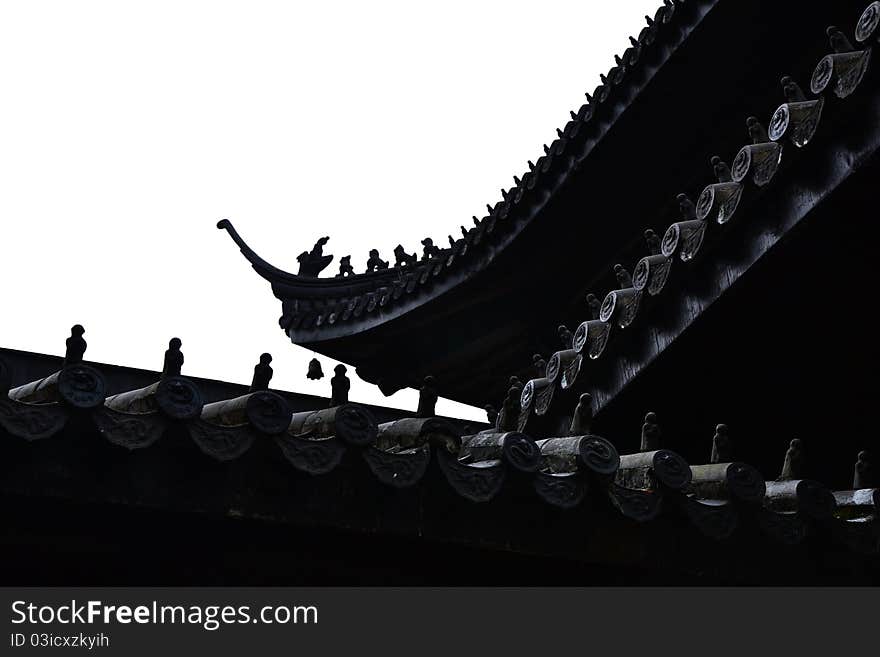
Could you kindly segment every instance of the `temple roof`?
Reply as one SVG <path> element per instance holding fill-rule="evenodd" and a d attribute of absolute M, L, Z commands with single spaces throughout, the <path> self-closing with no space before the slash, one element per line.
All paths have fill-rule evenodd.
<path fill-rule="evenodd" d="M 595 319 L 589 350 L 601 369 L 628 367 L 615 344 L 645 309 L 662 304 L 688 279 L 690 269 L 702 268 L 734 225 L 786 202 L 791 216 L 783 234 L 825 201 L 854 169 L 846 158 L 868 159 L 875 152 L 871 121 L 873 85 L 859 84 L 865 65 L 844 94 L 834 71 L 819 90 L 814 79 L 836 49 L 820 33 L 829 22 L 840 22 L 851 35 L 863 2 L 791 8 L 777 3 L 688 1 L 665 4 L 555 140 L 544 155 L 464 238 L 432 258 L 367 274 L 334 278 L 308 278 L 277 271 L 250 251 L 228 222 L 223 222 L 258 272 L 270 282 L 284 309 L 281 324 L 293 341 L 357 366 L 359 375 L 389 393 L 433 373 L 444 396 L 478 406 L 503 397 L 496 372 L 529 378 L 529 363 L 536 352 L 549 361 L 559 345 L 555 330 L 564 323 L 573 334 L 583 322 Z M 774 241 L 763 241 L 755 228 L 754 251 L 731 269 L 726 258 L 713 270 L 719 288 L 692 305 L 696 312 L 659 342 L 669 344 L 753 264 L 773 251 Z M 636 290 L 640 303 L 632 306 L 621 296 L 611 265 L 616 263 L 641 286 L 649 276 L 648 291 Z M 630 306 L 628 316 L 594 318 L 583 298 L 588 291 L 618 309 Z M 760 150 L 755 134 L 770 129 L 766 143 L 783 158 L 770 168 L 750 156 Z M 626 378 L 593 391 L 600 408 L 627 384 Z M 840 161 L 815 192 L 809 167 Z M 735 176 L 726 189 L 709 161 L 715 154 Z M 646 228 L 666 241 L 670 256 L 643 242 Z M 752 129 L 743 125 L 749 112 L 761 112 Z M 695 236 L 682 229 L 690 220 L 700 227 Z M 849 150 L 855 132 L 863 139 L 860 149 Z M 739 52 L 747 46 L 754 56 L 744 61 Z M 800 103 L 807 103 L 814 114 L 805 118 Z M 424 349 L 422 344 L 442 344 L 444 349 Z M 853 52 L 865 50 L 854 37 Z M 676 199 L 684 191 L 687 202 Z"/>
<path fill-rule="evenodd" d="M 723 424 L 706 436 L 701 463 L 688 463 L 670 444 L 655 413 L 645 415 L 639 435 L 628 436 L 626 427 L 609 428 L 608 438 L 593 434 L 590 396 L 581 396 L 566 432 L 530 435 L 510 428 L 518 419 L 503 408 L 493 427 L 433 416 L 434 391 L 423 389 L 416 413 L 304 396 L 268 390 L 258 363 L 252 388 L 186 377 L 174 368 L 174 346 L 163 373 L 81 362 L 74 338 L 65 359 L 0 349 L 0 434 L 3 452 L 2 495 L 57 499 L 286 524 L 418 538 L 422 542 L 459 542 L 484 549 L 511 551 L 590 563 L 616 563 L 696 573 L 730 549 L 754 551 L 753 559 L 772 559 L 773 550 L 821 545 L 873 559 L 880 548 L 877 515 L 880 493 L 869 454 L 860 452 L 852 470 L 837 478 L 849 484 L 837 491 L 809 478 L 809 456 L 820 449 L 795 439 L 777 458 L 779 472 L 763 472 L 737 459 L 737 437 Z M 552 513 L 554 529 L 535 533 L 522 518 Z M 687 557 L 661 564 L 684 546 Z"/>
<path fill-rule="evenodd" d="M 880 91 L 871 57 L 880 9 L 874 2 L 859 16 L 848 3 L 791 8 L 747 3 L 671 2 L 652 21 L 637 57 L 593 95 L 600 108 L 621 90 L 619 147 L 650 126 L 622 109 L 656 110 L 696 63 L 674 60 L 675 73 L 636 96 L 626 83 L 654 51 L 654 74 L 698 22 L 691 53 L 707 52 L 724 22 L 768 15 L 767 31 L 784 20 L 812 30 L 829 14 L 844 27 L 806 32 L 798 29 L 767 51 L 781 57 L 779 69 L 763 57 L 764 37 L 752 40 L 758 61 L 742 73 L 774 107 L 759 118 L 739 116 L 740 101 L 703 120 L 706 125 L 737 114 L 737 131 L 657 136 L 661 162 L 687 162 L 687 174 L 628 176 L 623 187 L 633 198 L 614 198 L 600 207 L 656 207 L 655 221 L 626 213 L 584 242 L 592 230 L 570 219 L 586 195 L 572 180 L 557 190 L 543 189 L 544 206 L 527 200 L 543 178 L 539 168 L 501 203 L 455 252 L 414 264 L 334 280 L 280 272 L 250 251 L 228 222 L 220 222 L 284 303 L 290 333 L 307 300 L 312 332 L 377 318 L 362 334 L 328 339 L 325 352 L 344 355 L 368 378 L 391 390 L 405 382 L 420 386 L 419 405 L 410 411 L 354 403 L 344 366 L 339 366 L 324 398 L 271 390 L 271 355 L 260 355 L 250 387 L 184 376 L 180 341 L 170 341 L 161 372 L 85 362 L 84 327 L 73 326 L 63 358 L 0 348 L 0 493 L 10 500 L 58 500 L 187 516 L 338 532 L 341 537 L 404 540 L 417 556 L 428 545 L 462 544 L 480 553 L 512 552 L 564 564 L 590 564 L 713 577 L 716 582 L 754 581 L 784 570 L 791 578 L 852 566 L 847 582 L 878 575 L 880 482 L 870 454 L 876 412 L 852 363 L 874 336 L 860 314 L 872 274 L 873 224 L 868 225 L 880 162 Z M 568 159 L 571 175 L 624 176 L 604 165 L 628 160 L 593 137 L 577 147 L 596 149 L 590 157 Z M 451 391 L 460 399 L 496 402 L 483 424 L 435 416 L 434 402 Z M 581 130 L 611 130 L 592 108 L 549 149 L 547 173 L 568 155 Z M 460 278 L 432 301 L 385 322 L 383 309 L 447 276 Z M 351 298 L 333 321 L 326 301 L 343 288 Z M 553 349 L 525 352 L 546 328 Z M 300 261 L 308 268 L 327 259 L 318 245 Z M 740 54 L 718 63 L 724 87 Z M 560 261 L 529 250 L 553 243 Z M 526 209 L 542 219 L 512 228 Z M 425 283 L 391 284 L 416 271 Z M 507 231 L 521 230 L 522 238 L 492 242 Z M 582 249 L 592 265 L 568 257 Z M 512 372 L 510 364 L 536 356 Z M 580 288 L 596 291 L 588 303 Z M 667 189 L 684 176 L 690 184 Z"/>

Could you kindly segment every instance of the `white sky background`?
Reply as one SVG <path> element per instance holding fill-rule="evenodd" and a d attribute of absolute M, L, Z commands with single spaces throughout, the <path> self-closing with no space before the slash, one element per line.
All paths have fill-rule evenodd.
<path fill-rule="evenodd" d="M 305 378 L 310 352 L 292 345 L 276 323 L 282 306 L 215 222 L 228 217 L 254 250 L 273 265 L 296 273 L 296 256 L 322 235 L 332 236 L 324 252 L 337 256 L 324 274 L 336 274 L 341 255 L 351 254 L 356 271 L 363 271 L 369 248 L 376 247 L 387 260 L 396 244 L 421 252 L 420 239 L 430 235 L 442 247 L 501 193 L 552 138 L 629 43 L 660 4 L 660 0 L 486 1 L 428 3 L 379 1 L 269 2 L 159 2 L 4 0 L 0 6 L 0 270 L 3 282 L 0 318 L 0 346 L 61 355 L 71 324 L 85 325 L 89 360 L 158 370 L 170 336 L 183 339 L 184 373 L 248 384 L 259 353 L 272 352 L 275 388 L 328 396 L 334 361 L 320 357 L 326 377 L 316 383 Z M 415 409 L 418 393 L 407 389 L 387 398 L 352 372 L 352 400 Z M 483 411 L 441 399 L 437 413 L 484 419 Z"/>

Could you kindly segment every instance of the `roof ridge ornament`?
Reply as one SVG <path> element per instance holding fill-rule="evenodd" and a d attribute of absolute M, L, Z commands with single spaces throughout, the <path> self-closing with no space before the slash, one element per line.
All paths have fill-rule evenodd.
<path fill-rule="evenodd" d="M 8 399 L 31 404 L 48 404 L 63 401 L 67 406 L 77 409 L 91 410 L 103 405 L 106 395 L 106 381 L 99 371 L 85 364 L 83 360 L 87 345 L 83 337 L 84 331 L 82 325 L 76 324 L 71 329 L 71 334 L 65 344 L 65 355 L 60 370 L 40 379 L 26 383 L 8 391 Z"/>
<path fill-rule="evenodd" d="M 662 241 L 662 254 L 671 259 L 677 252 L 683 263 L 692 260 L 701 248 L 708 222 L 704 219 L 698 219 L 696 213 L 696 207 L 687 195 L 682 193 L 676 196 L 683 220 L 672 224 L 664 234 Z"/>
<path fill-rule="evenodd" d="M 84 355 L 87 348 L 87 343 L 83 337 L 85 329 L 82 325 L 76 324 L 71 329 L 71 334 L 66 341 L 66 349 L 62 367 L 66 367 L 71 365 L 82 364 Z"/>
<path fill-rule="evenodd" d="M 857 460 L 854 466 L 853 487 L 854 490 L 873 488 L 878 487 L 878 482 L 876 478 L 874 469 L 867 451 L 863 450 L 858 453 Z"/>
<path fill-rule="evenodd" d="M 781 80 L 784 94 L 788 102 L 781 105 L 774 113 L 771 119 L 769 133 L 770 139 L 777 142 L 786 137 L 796 146 L 801 148 L 807 145 L 814 135 L 820 121 L 825 101 L 823 97 L 813 100 L 808 100 L 799 85 L 789 76 L 784 76 Z"/>
<path fill-rule="evenodd" d="M 857 42 L 862 43 L 868 40 L 875 33 L 880 22 L 880 1 L 874 1 L 863 12 L 857 24 L 855 32 L 855 37 Z"/>
<path fill-rule="evenodd" d="M 729 427 L 725 424 L 717 424 L 713 438 L 710 463 L 714 464 L 721 463 L 726 463 L 732 461 L 732 442 L 729 435 Z"/>
<path fill-rule="evenodd" d="M 317 278 L 322 270 L 327 267 L 333 259 L 333 255 L 323 255 L 323 248 L 329 240 L 329 236 L 324 236 L 317 240 L 310 251 L 303 251 L 297 258 L 299 265 L 298 275 L 306 277 Z"/>
<path fill-rule="evenodd" d="M 599 319 L 604 322 L 612 322 L 622 329 L 627 328 L 634 320 L 638 312 L 642 294 L 639 290 L 634 287 L 632 276 L 621 264 L 614 264 L 614 272 L 619 288 L 608 293 L 603 301 L 600 312 Z"/>
<path fill-rule="evenodd" d="M 521 396 L 523 391 L 521 385 L 510 385 L 507 393 L 502 403 L 501 409 L 497 416 L 496 428 L 500 431 L 516 431 L 521 410 Z"/>
<path fill-rule="evenodd" d="M 181 376 L 182 367 L 184 363 L 184 356 L 181 350 L 182 342 L 179 338 L 175 337 L 169 341 L 169 346 L 164 355 L 163 368 L 161 378 L 164 379 L 177 376 Z"/>
<path fill-rule="evenodd" d="M 339 269 L 339 273 L 335 276 L 338 278 L 346 277 L 355 275 L 354 269 L 351 264 L 351 255 L 347 255 L 340 258 Z"/>
<path fill-rule="evenodd" d="M 671 270 L 672 259 L 662 254 L 662 243 L 660 238 L 651 228 L 644 230 L 644 237 L 650 254 L 642 258 L 637 263 L 633 273 L 633 286 L 640 291 L 647 290 L 650 295 L 654 296 L 660 293 L 665 285 Z"/>
<path fill-rule="evenodd" d="M 588 393 L 583 393 L 580 396 L 572 417 L 568 432 L 568 436 L 581 436 L 590 434 L 593 419 L 592 396 Z"/>
<path fill-rule="evenodd" d="M 852 94 L 861 82 L 867 70 L 872 49 L 856 50 L 844 33 L 835 26 L 829 26 L 826 30 L 833 53 L 825 56 L 815 67 L 811 80 L 811 91 L 818 96 L 832 85 L 835 95 L 842 99 Z"/>
<path fill-rule="evenodd" d="M 734 160 L 732 167 L 732 174 L 734 182 L 741 183 L 750 173 L 753 183 L 760 187 L 768 184 L 777 171 L 782 155 L 782 150 L 779 144 L 771 140 L 767 131 L 756 117 L 751 116 L 747 118 L 746 123 L 752 143 L 743 147 L 738 153 Z"/>
<path fill-rule="evenodd" d="M 557 327 L 557 333 L 559 337 L 562 344 L 563 349 L 572 349 L 573 345 L 574 335 L 566 325 L 562 324 Z"/>
<path fill-rule="evenodd" d="M 346 374 L 347 370 L 346 366 L 342 364 L 337 364 L 334 369 L 334 375 L 331 379 L 331 397 L 330 406 L 335 407 L 348 403 L 348 399 L 350 387 L 350 381 Z"/>
<path fill-rule="evenodd" d="M 742 196 L 743 187 L 739 182 L 734 182 L 732 172 L 726 163 L 717 155 L 710 158 L 710 164 L 713 168 L 714 173 L 718 182 L 711 184 L 704 188 L 699 197 L 696 206 L 696 215 L 698 219 L 706 219 L 712 215 L 716 216 L 715 221 L 720 225 L 727 223 L 736 211 Z"/>
<path fill-rule="evenodd" d="M 416 417 L 423 418 L 432 417 L 436 415 L 435 408 L 438 397 L 435 378 L 430 375 L 424 377 L 422 386 L 419 391 L 419 397 Z"/>
<path fill-rule="evenodd" d="M 573 347 L 576 352 L 581 355 L 587 355 L 594 360 L 600 357 L 608 341 L 611 329 L 611 324 L 601 320 L 597 318 L 582 322 L 578 327 L 575 333 L 573 343 Z M 568 383 L 565 387 L 569 387 L 573 381 Z"/>
<path fill-rule="evenodd" d="M 803 449 L 802 441 L 797 438 L 791 440 L 788 448 L 786 452 L 782 469 L 777 481 L 785 481 L 803 479 L 806 465 L 806 458 Z"/>
<path fill-rule="evenodd" d="M 271 354 L 267 353 L 262 353 L 258 363 L 254 368 L 254 373 L 250 387 L 249 392 L 267 391 L 273 375 L 273 371 L 270 365 L 272 358 Z"/>
<path fill-rule="evenodd" d="M 660 450 L 661 434 L 660 426 L 657 422 L 657 415 L 653 412 L 647 412 L 641 430 L 640 451 L 644 452 L 649 451 Z"/>

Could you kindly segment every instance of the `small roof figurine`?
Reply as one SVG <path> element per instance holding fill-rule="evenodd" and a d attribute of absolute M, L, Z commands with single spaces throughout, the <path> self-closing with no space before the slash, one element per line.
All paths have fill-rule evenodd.
<path fill-rule="evenodd" d="M 63 363 L 63 367 L 75 364 L 81 363 L 85 352 L 87 348 L 87 344 L 83 337 L 84 333 L 84 327 L 76 323 L 71 329 L 71 335 L 66 341 L 66 348 L 65 357 Z"/>
<path fill-rule="evenodd" d="M 863 450 L 858 453 L 857 460 L 854 469 L 853 486 L 854 490 L 877 487 L 877 482 L 874 475 L 874 471 L 870 461 L 868 452 Z"/>
<path fill-rule="evenodd" d="M 418 406 L 416 416 L 421 418 L 432 417 L 435 415 L 435 406 L 438 399 L 438 394 L 435 385 L 435 381 L 434 377 L 429 375 L 424 378 L 423 383 L 420 389 Z"/>
<path fill-rule="evenodd" d="M 395 258 L 395 267 L 399 267 L 414 264 L 418 259 L 416 254 L 408 254 L 402 245 L 398 244 L 393 251 Z"/>
<path fill-rule="evenodd" d="M 388 268 L 388 262 L 381 259 L 379 255 L 379 251 L 376 249 L 371 249 L 369 252 L 369 257 L 367 263 L 367 272 L 380 271 Z"/>
<path fill-rule="evenodd" d="M 487 420 L 490 425 L 495 426 L 497 422 L 498 412 L 496 408 L 492 404 L 488 404 L 483 407 L 487 415 Z"/>
<path fill-rule="evenodd" d="M 339 268 L 339 272 L 335 277 L 340 277 L 353 276 L 355 273 L 353 268 L 351 264 L 351 255 L 347 255 L 340 258 Z"/>
<path fill-rule="evenodd" d="M 732 460 L 731 443 L 727 424 L 719 424 L 716 426 L 710 458 L 710 463 L 726 463 Z"/>
<path fill-rule="evenodd" d="M 718 156 L 714 156 L 709 160 L 717 179 L 719 183 L 729 183 L 733 181 L 731 170 L 727 164 Z"/>
<path fill-rule="evenodd" d="M 579 400 L 572 417 L 569 429 L 569 435 L 574 436 L 586 435 L 590 433 L 593 415 L 592 404 L 592 396 L 588 393 L 584 393 L 580 395 Z"/>
<path fill-rule="evenodd" d="M 260 357 L 259 363 L 255 366 L 253 377 L 249 392 L 267 391 L 273 375 L 273 371 L 270 365 L 273 357 L 268 353 L 263 353 Z"/>
<path fill-rule="evenodd" d="M 827 26 L 826 33 L 829 38 L 829 43 L 836 53 L 844 53 L 853 52 L 855 49 L 843 32 L 837 26 Z"/>
<path fill-rule="evenodd" d="M 532 358 L 535 373 L 538 378 L 546 377 L 547 365 L 546 360 L 539 354 L 534 354 Z"/>
<path fill-rule="evenodd" d="M 501 410 L 496 421 L 496 428 L 500 431 L 516 431 L 518 426 L 519 415 L 521 411 L 521 396 L 522 390 L 521 386 L 515 385 L 511 385 L 503 401 Z"/>
<path fill-rule="evenodd" d="M 312 358 L 309 362 L 308 367 L 307 378 L 311 380 L 317 380 L 323 378 L 324 375 L 320 361 L 316 358 Z"/>
<path fill-rule="evenodd" d="M 683 218 L 687 220 L 691 220 L 696 219 L 696 208 L 692 200 L 684 193 L 679 193 L 676 198 Z"/>
<path fill-rule="evenodd" d="M 439 247 L 435 246 L 432 239 L 429 237 L 422 240 L 421 242 L 423 246 L 423 254 L 422 259 L 425 260 L 435 257 L 439 254 L 440 250 Z"/>
<path fill-rule="evenodd" d="M 557 331 L 558 335 L 562 343 L 563 349 L 572 349 L 574 337 L 568 327 L 564 325 L 559 325 Z"/>
<path fill-rule="evenodd" d="M 615 264 L 613 268 L 619 287 L 625 289 L 633 287 L 633 281 L 629 272 L 620 264 Z"/>
<path fill-rule="evenodd" d="M 802 441 L 796 438 L 791 440 L 785 455 L 782 471 L 778 479 L 780 481 L 803 479 L 805 467 L 805 457 L 802 447 Z"/>
<path fill-rule="evenodd" d="M 348 396 L 350 388 L 350 381 L 346 375 L 347 368 L 342 364 L 337 364 L 334 369 L 335 374 L 331 379 L 331 406 L 337 406 L 348 403 Z"/>
<path fill-rule="evenodd" d="M 184 359 L 181 349 L 182 343 L 180 339 L 175 337 L 170 340 L 168 349 L 165 352 L 161 378 L 180 376 Z"/>
<path fill-rule="evenodd" d="M 333 259 L 333 255 L 323 255 L 323 246 L 329 241 L 329 237 L 325 236 L 320 238 L 309 252 L 302 252 L 297 259 L 300 265 L 298 275 L 310 277 L 318 277 L 321 271 L 327 267 Z"/>
<path fill-rule="evenodd" d="M 586 296 L 586 300 L 591 319 L 595 320 L 599 319 L 602 303 L 595 294 L 589 292 Z"/>
<path fill-rule="evenodd" d="M 794 79 L 790 76 L 785 75 L 781 80 L 784 95 L 789 103 L 801 102 L 805 102 L 807 98 L 803 91 Z"/>
<path fill-rule="evenodd" d="M 766 143 L 770 141 L 768 133 L 764 127 L 755 116 L 748 117 L 746 122 L 749 134 L 754 144 Z"/>
<path fill-rule="evenodd" d="M 657 417 L 655 412 L 648 412 L 645 417 L 641 433 L 641 440 L 640 451 L 653 451 L 660 448 L 660 440 L 661 434 L 659 425 L 657 423 Z"/>
<path fill-rule="evenodd" d="M 644 235 L 650 254 L 657 255 L 661 253 L 662 249 L 661 244 L 661 240 L 657 234 L 651 228 L 644 230 Z"/>

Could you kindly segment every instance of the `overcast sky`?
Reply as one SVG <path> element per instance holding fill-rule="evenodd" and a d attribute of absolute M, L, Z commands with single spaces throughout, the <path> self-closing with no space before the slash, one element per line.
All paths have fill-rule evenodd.
<path fill-rule="evenodd" d="M 323 234 L 332 237 L 324 252 L 337 255 L 327 273 L 336 273 L 339 256 L 349 254 L 357 271 L 363 270 L 369 248 L 378 248 L 386 259 L 399 241 L 414 252 L 426 235 L 441 243 L 485 209 L 543 150 L 607 69 L 661 2 L 656 0 L 405 2 L 318 2 L 160 2 L 6 0 L 0 4 L 0 212 L 3 295 L 0 346 L 61 355 L 71 324 L 85 325 L 89 360 L 158 369 L 169 337 L 180 336 L 186 359 L 184 373 L 248 384 L 259 353 L 272 352 L 276 388 L 327 396 L 334 361 L 320 357 L 327 377 L 315 383 L 304 378 L 311 353 L 293 345 L 277 325 L 281 305 L 215 222 L 228 217 L 256 252 L 277 267 L 296 272 L 296 256 Z M 352 374 L 352 400 L 415 409 L 417 394 L 409 389 L 388 398 Z M 482 419 L 482 411 L 442 400 L 437 412 Z"/>

